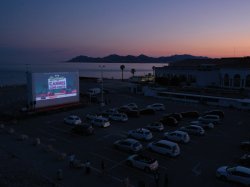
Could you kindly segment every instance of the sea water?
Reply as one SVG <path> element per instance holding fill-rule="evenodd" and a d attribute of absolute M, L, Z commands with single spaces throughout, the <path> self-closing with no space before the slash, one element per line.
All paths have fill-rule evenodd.
<path fill-rule="evenodd" d="M 103 75 L 104 78 L 115 79 L 122 79 L 122 72 L 120 68 L 121 64 L 125 65 L 125 68 L 123 74 L 124 79 L 128 79 L 132 76 L 131 69 L 135 69 L 135 76 L 139 76 L 149 74 L 149 73 L 153 74 L 152 66 L 159 67 L 165 66 L 169 64 L 149 63 L 68 63 L 62 62 L 60 63 L 55 63 L 47 64 L 49 63 L 37 64 L 38 63 L 30 64 L 13 63 L 11 64 L 1 64 L 0 69 L 0 86 L 9 85 L 15 85 L 26 84 L 26 71 L 37 72 L 57 72 L 78 71 L 81 78 L 82 77 L 92 77 L 99 78 Z"/>

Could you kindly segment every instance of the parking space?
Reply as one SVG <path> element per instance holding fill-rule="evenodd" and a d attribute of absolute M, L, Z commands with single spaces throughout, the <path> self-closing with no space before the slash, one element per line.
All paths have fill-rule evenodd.
<path fill-rule="evenodd" d="M 63 123 L 63 118 L 71 114 L 79 115 L 83 119 L 89 113 L 97 113 L 102 110 L 99 105 L 95 104 L 71 111 L 51 114 L 47 116 L 41 116 L 20 121 L 17 125 L 13 126 L 18 134 L 26 134 L 31 137 L 39 137 L 44 144 L 53 146 L 55 149 L 68 154 L 75 154 L 80 160 L 90 160 L 93 168 L 100 172 L 101 168 L 101 161 L 105 163 L 106 170 L 113 179 L 122 183 L 123 178 L 128 177 L 133 185 L 137 185 L 139 181 L 144 181 L 147 186 L 155 186 L 154 175 L 141 170 L 126 166 L 126 159 L 130 154 L 126 152 L 114 149 L 113 144 L 116 140 L 126 138 L 128 130 L 145 127 L 152 122 L 160 120 L 163 114 L 176 112 L 193 111 L 193 110 L 202 112 L 217 108 L 209 106 L 169 101 L 165 100 L 126 93 L 111 93 L 107 96 L 112 99 L 110 105 L 103 107 L 106 109 L 114 107 L 118 107 L 124 104 L 134 102 L 141 108 L 153 103 L 164 103 L 166 107 L 166 111 L 157 113 L 153 115 L 144 115 L 137 118 L 131 118 L 126 122 L 111 122 L 111 126 L 106 128 L 101 128 L 95 127 L 95 134 L 91 136 L 83 136 L 71 133 L 72 126 Z M 225 117 L 221 125 L 216 125 L 214 129 L 207 130 L 204 136 L 191 136 L 191 141 L 187 144 L 180 144 L 181 154 L 176 158 L 172 158 L 152 152 L 146 149 L 148 142 L 144 141 L 141 142 L 144 147 L 143 153 L 157 159 L 159 163 L 160 184 L 163 184 L 165 175 L 168 175 L 170 186 L 199 186 L 208 187 L 212 186 L 217 187 L 226 187 L 235 186 L 235 184 L 219 181 L 215 176 L 215 172 L 218 167 L 225 165 L 238 165 L 235 161 L 238 158 L 244 153 L 239 147 L 240 142 L 250 138 L 250 127 L 248 123 L 250 115 L 246 112 L 229 109 L 222 109 L 225 113 Z M 166 126 L 163 132 L 153 132 L 153 141 L 159 140 L 163 138 L 163 133 L 174 130 L 189 123 L 192 119 L 183 119 L 177 127 Z"/>

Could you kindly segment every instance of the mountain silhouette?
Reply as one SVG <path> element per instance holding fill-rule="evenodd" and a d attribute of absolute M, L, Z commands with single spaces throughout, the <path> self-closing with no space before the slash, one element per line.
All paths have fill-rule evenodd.
<path fill-rule="evenodd" d="M 142 54 L 138 56 L 129 55 L 125 56 L 121 56 L 116 54 L 112 54 L 107 56 L 100 58 L 102 57 L 92 57 L 81 55 L 73 58 L 67 61 L 68 62 L 86 62 L 105 63 L 167 63 L 185 60 L 190 59 L 209 59 L 208 57 L 198 56 L 194 56 L 186 54 L 180 55 L 165 56 L 159 57 L 153 57 L 147 56 Z"/>

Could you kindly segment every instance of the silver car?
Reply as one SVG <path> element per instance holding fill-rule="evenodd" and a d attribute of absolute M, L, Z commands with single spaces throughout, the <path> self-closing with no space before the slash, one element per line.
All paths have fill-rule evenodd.
<path fill-rule="evenodd" d="M 185 126 L 180 128 L 179 130 L 182 131 L 189 133 L 187 134 L 198 135 L 203 135 L 205 134 L 205 130 L 200 126 L 196 125 L 188 125 L 190 126 Z"/>
<path fill-rule="evenodd" d="M 142 128 L 138 128 L 140 129 L 131 130 L 128 132 L 128 136 L 136 139 L 143 140 L 151 140 L 153 137 L 152 132 L 151 134 L 150 130 Z"/>
<path fill-rule="evenodd" d="M 244 185 L 249 186 L 250 186 L 250 168 L 245 167 L 241 166 L 230 167 L 226 166 L 221 166 L 223 167 L 218 168 L 216 172 L 216 176 L 221 179 L 224 180 L 232 181 L 237 182 Z"/>
<path fill-rule="evenodd" d="M 190 138 L 187 132 L 180 131 L 176 130 L 177 131 L 169 132 L 164 133 L 164 138 L 165 138 L 171 141 L 184 143 L 188 143 L 190 140 Z"/>
<path fill-rule="evenodd" d="M 143 147 L 141 143 L 138 141 L 134 139 L 125 139 L 121 140 L 118 140 L 114 142 L 114 147 L 117 149 L 126 151 L 135 153 L 141 151 Z"/>
<path fill-rule="evenodd" d="M 159 166 L 157 160 L 143 155 L 139 155 L 135 154 L 136 155 L 132 155 L 128 157 L 126 161 L 127 165 L 141 169 L 147 172 L 149 172 L 157 170 Z"/>

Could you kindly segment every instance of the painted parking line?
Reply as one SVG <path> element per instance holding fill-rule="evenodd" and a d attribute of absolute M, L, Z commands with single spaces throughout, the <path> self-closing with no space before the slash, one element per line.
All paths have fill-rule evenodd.
<path fill-rule="evenodd" d="M 109 161 L 113 163 L 118 163 L 116 161 L 112 160 L 107 157 L 97 154 L 93 152 L 89 153 L 91 154 L 102 159 L 108 160 Z"/>
<path fill-rule="evenodd" d="M 200 167 L 201 163 L 199 162 L 192 168 L 192 172 L 197 176 L 199 176 L 201 174 L 201 170 Z"/>
<path fill-rule="evenodd" d="M 123 182 L 123 180 L 115 176 L 111 175 L 110 176 L 111 178 L 119 182 Z M 98 173 L 102 174 L 103 172 L 101 170 L 91 166 L 91 168 L 92 170 L 97 172 Z"/>
<path fill-rule="evenodd" d="M 64 138 L 60 137 L 57 136 L 48 132 L 41 129 L 39 129 L 40 132 L 49 136 L 53 137 L 57 139 L 60 139 L 68 143 L 73 143 L 73 142 Z"/>

